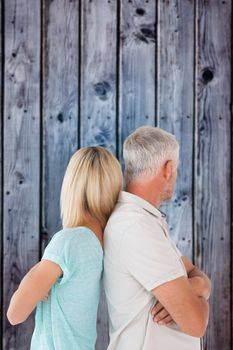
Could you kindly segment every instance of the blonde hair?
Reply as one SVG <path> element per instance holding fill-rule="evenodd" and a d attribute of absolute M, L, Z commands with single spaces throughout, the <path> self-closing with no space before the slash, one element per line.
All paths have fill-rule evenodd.
<path fill-rule="evenodd" d="M 103 229 L 106 224 L 108 219 L 113 210 L 122 186 L 122 173 L 120 164 L 113 154 L 102 147 L 85 147 L 75 152 L 70 160 L 65 173 L 61 189 L 60 202 L 61 216 L 63 227 L 77 227 L 85 224 L 87 219 L 87 214 L 94 218 L 101 224 Z"/>
<path fill-rule="evenodd" d="M 125 173 L 126 183 L 132 182 L 143 176 L 143 178 L 148 178 L 159 171 L 161 166 L 168 160 L 173 160 L 178 166 L 179 156 L 179 145 L 174 135 L 158 127 L 144 126 L 137 129 L 125 139 L 123 147 L 123 157 L 125 161 Z"/>

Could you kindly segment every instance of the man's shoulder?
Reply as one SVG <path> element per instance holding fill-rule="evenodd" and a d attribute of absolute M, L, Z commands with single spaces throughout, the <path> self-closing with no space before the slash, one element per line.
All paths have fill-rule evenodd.
<path fill-rule="evenodd" d="M 161 223 L 159 218 L 155 216 L 143 209 L 130 203 L 123 203 L 125 204 L 119 203 L 115 208 L 109 219 L 105 228 L 105 235 L 115 235 L 115 231 L 119 235 L 129 233 L 127 234 L 133 233 L 134 236 L 136 231 L 140 234 L 143 234 L 145 237 L 145 231 L 152 232 L 158 229 L 162 229 Z"/>
<path fill-rule="evenodd" d="M 144 214 L 142 209 L 138 207 L 128 203 L 117 203 L 117 204 L 114 210 L 109 218 L 106 226 L 105 231 L 111 231 L 115 229 L 119 230 L 120 229 L 124 230 L 125 229 L 136 222 L 142 220 Z"/>

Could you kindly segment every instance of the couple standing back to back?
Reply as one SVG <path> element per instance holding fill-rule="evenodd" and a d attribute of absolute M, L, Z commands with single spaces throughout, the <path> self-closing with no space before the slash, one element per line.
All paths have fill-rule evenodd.
<path fill-rule="evenodd" d="M 111 153 L 100 147 L 87 147 L 76 152 L 71 159 L 66 171 L 61 190 L 61 214 L 63 221 L 63 229 L 55 234 L 45 250 L 42 260 L 31 269 L 21 282 L 19 287 L 12 297 L 7 315 L 10 322 L 14 325 L 25 321 L 37 305 L 36 322 L 31 344 L 31 350 L 94 350 L 96 338 L 96 321 L 104 256 L 104 286 L 108 305 L 110 342 L 107 350 L 200 350 L 200 339 L 206 330 L 209 314 L 208 300 L 211 288 L 211 283 L 208 277 L 183 256 L 170 237 L 165 214 L 158 209 L 162 203 L 171 198 L 174 191 L 179 161 L 179 145 L 173 135 L 157 127 L 140 127 L 124 141 L 123 152 L 125 163 L 125 191 L 121 191 L 122 177 L 119 163 Z"/>

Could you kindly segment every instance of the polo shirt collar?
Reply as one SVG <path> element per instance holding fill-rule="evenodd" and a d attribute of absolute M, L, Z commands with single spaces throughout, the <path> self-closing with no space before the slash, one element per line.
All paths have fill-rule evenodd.
<path fill-rule="evenodd" d="M 131 193 L 125 191 L 121 191 L 118 198 L 118 202 L 123 203 L 132 203 L 137 205 L 148 211 L 154 215 L 160 218 L 165 218 L 166 216 L 166 214 L 157 208 L 155 207 L 147 201 L 140 197 Z"/>

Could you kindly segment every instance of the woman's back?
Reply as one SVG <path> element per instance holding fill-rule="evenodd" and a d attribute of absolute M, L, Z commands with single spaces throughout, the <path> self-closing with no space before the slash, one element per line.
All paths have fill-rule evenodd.
<path fill-rule="evenodd" d="M 31 344 L 31 350 L 94 350 L 96 339 L 96 328 L 97 312 L 100 294 L 102 272 L 103 266 L 103 231 L 117 201 L 118 196 L 122 186 L 122 173 L 120 164 L 114 155 L 104 147 L 92 146 L 77 150 L 72 156 L 67 167 L 62 183 L 60 199 L 60 211 L 63 229 L 55 234 L 45 251 L 41 261 L 31 268 L 22 280 L 18 288 L 13 295 L 7 312 L 7 316 L 11 324 L 15 325 L 24 322 L 37 306 L 35 326 Z M 48 301 L 40 301 L 44 299 L 49 292 Z"/>
<path fill-rule="evenodd" d="M 94 349 L 96 338 L 96 321 L 101 285 L 101 281 L 103 265 L 103 251 L 100 243 L 94 233 L 89 228 L 81 227 L 66 228 L 56 233 L 46 248 L 42 259 L 53 261 L 61 267 L 63 274 L 52 287 L 48 301 L 38 303 L 36 314 L 36 324 L 31 343 L 31 350 L 90 350 Z"/>

